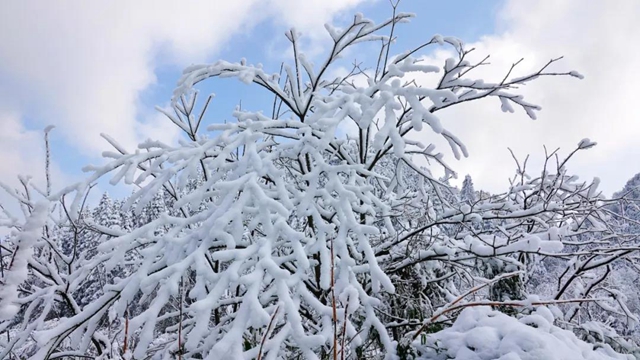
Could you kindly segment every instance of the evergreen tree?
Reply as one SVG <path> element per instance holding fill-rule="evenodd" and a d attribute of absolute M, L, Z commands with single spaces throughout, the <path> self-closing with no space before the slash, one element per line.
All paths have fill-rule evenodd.
<path fill-rule="evenodd" d="M 628 180 L 623 189 L 613 194 L 613 199 L 619 200 L 610 208 L 620 216 L 632 221 L 621 221 L 620 224 L 628 227 L 626 232 L 640 233 L 640 172 Z"/>
<path fill-rule="evenodd" d="M 106 227 L 111 228 L 116 226 L 121 227 L 122 221 L 119 207 L 117 203 L 112 200 L 106 192 L 102 196 L 97 207 L 93 211 L 93 219 L 96 224 Z"/>
<path fill-rule="evenodd" d="M 463 181 L 461 190 L 460 191 L 460 200 L 466 204 L 471 205 L 476 202 L 476 195 L 472 179 L 470 175 L 466 175 Z"/>

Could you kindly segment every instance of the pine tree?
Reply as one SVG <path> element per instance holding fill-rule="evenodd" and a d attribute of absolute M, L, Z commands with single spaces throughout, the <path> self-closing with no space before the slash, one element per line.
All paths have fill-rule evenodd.
<path fill-rule="evenodd" d="M 613 194 L 613 199 L 617 199 L 617 202 L 611 207 L 614 212 L 623 217 L 633 221 L 621 221 L 621 224 L 628 227 L 626 232 L 640 233 L 640 172 L 628 180 L 623 189 Z"/>
<path fill-rule="evenodd" d="M 112 200 L 106 192 L 102 196 L 97 207 L 93 211 L 93 218 L 95 222 L 99 225 L 110 228 L 118 226 L 121 227 L 122 223 L 119 207 L 117 203 Z"/>
<path fill-rule="evenodd" d="M 463 181 L 462 186 L 460 193 L 460 200 L 466 204 L 471 205 L 476 202 L 476 195 L 472 179 L 470 175 L 466 175 Z"/>

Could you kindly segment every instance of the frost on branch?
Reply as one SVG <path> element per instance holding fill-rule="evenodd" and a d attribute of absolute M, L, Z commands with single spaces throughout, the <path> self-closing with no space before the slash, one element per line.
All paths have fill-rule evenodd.
<path fill-rule="evenodd" d="M 462 308 L 477 305 L 476 297 L 508 314 L 522 316 L 516 310 L 538 286 L 533 275 L 545 265 L 562 272 L 560 287 L 541 303 L 566 307 L 563 321 L 576 327 L 589 319 L 591 302 L 632 323 L 634 319 L 623 303 L 590 295 L 616 294 L 600 270 L 635 251 L 614 246 L 600 247 L 602 238 L 618 236 L 606 226 L 596 183 L 580 183 L 566 173 L 565 160 L 533 177 L 522 168 L 504 194 L 478 197 L 469 182 L 462 197 L 446 180 L 455 173 L 435 147 L 412 139 L 424 127 L 447 141 L 454 157 L 469 156 L 466 147 L 439 116 L 440 109 L 496 96 L 505 112 L 520 108 L 533 119 L 540 108 L 516 93 L 517 87 L 543 76 L 577 76 L 572 72 L 549 72 L 556 58 L 526 77 L 510 78 L 514 65 L 499 82 L 489 82 L 469 77 L 478 64 L 469 64 L 464 44 L 456 38 L 437 36 L 411 50 L 393 56 L 389 54 L 395 26 L 408 20 L 411 15 L 394 12 L 393 18 L 378 24 L 359 15 L 345 28 L 326 27 L 334 44 L 317 67 L 300 50 L 298 32 L 287 33 L 295 57 L 277 74 L 268 73 L 262 66 L 223 61 L 186 68 L 173 97 L 170 110 L 160 109 L 185 135 L 177 146 L 149 140 L 130 152 L 107 135 L 103 136 L 116 150 L 104 154 L 110 162 L 103 166 L 88 166 L 89 178 L 49 196 L 60 200 L 67 215 L 64 223 L 74 240 L 85 235 L 100 242 L 89 251 L 75 250 L 56 255 L 64 277 L 44 265 L 49 300 L 63 293 L 65 314 L 56 323 L 41 322 L 30 329 L 36 342 L 34 360 L 84 352 L 107 358 L 115 355 L 135 359 L 216 358 L 396 359 L 416 354 L 415 338 L 452 324 Z M 275 101 L 270 113 L 237 108 L 230 123 L 205 117 L 214 96 L 199 102 L 197 83 L 227 76 L 261 88 Z M 99 210 L 91 220 L 83 210 L 85 196 L 96 181 L 107 178 L 112 184 L 125 183 L 141 188 L 117 208 L 128 215 L 115 216 Z M 366 41 L 380 42 L 383 46 L 364 87 L 350 80 L 358 70 L 336 79 L 328 76 L 346 49 Z M 422 63 L 421 51 L 433 45 L 451 46 L 456 56 L 437 66 Z M 97 296 L 84 304 L 76 299 L 94 273 L 104 278 Z M 431 89 L 413 82 L 414 73 L 439 73 L 440 81 Z M 29 336 L 24 328 L 3 347 L 9 350 Z M 351 122 L 356 131 L 343 137 L 340 133 Z M 432 175 L 437 166 L 447 173 L 444 179 Z M 594 145 L 581 142 L 578 151 Z"/>
<path fill-rule="evenodd" d="M 48 202 L 42 201 L 33 205 L 33 210 L 24 224 L 18 232 L 11 237 L 15 238 L 11 240 L 15 247 L 6 271 L 3 271 L 3 277 L 0 289 L 0 320 L 10 320 L 18 313 L 20 305 L 18 298 L 18 288 L 24 285 L 28 277 L 28 264 L 39 239 L 39 235 L 45 225 L 48 211 Z"/>

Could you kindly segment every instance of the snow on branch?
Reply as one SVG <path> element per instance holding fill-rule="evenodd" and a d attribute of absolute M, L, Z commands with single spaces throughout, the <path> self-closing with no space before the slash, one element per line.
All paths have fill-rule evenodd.
<path fill-rule="evenodd" d="M 527 76 L 511 78 L 515 63 L 496 84 L 469 77 L 474 69 L 486 64 L 487 57 L 475 65 L 465 59 L 471 51 L 459 39 L 437 35 L 408 51 L 392 55 L 396 27 L 414 16 L 399 12 L 394 4 L 392 17 L 377 24 L 359 14 L 343 28 L 325 26 L 332 43 L 319 66 L 302 52 L 299 33 L 294 29 L 285 34 L 293 49 L 293 58 L 271 74 L 260 64 L 224 61 L 188 67 L 180 78 L 169 108 L 157 108 L 184 135 L 177 145 L 148 140 L 129 151 L 108 135 L 102 135 L 115 151 L 105 152 L 106 165 L 84 167 L 88 178 L 55 192 L 42 193 L 52 201 L 58 198 L 64 215 L 58 222 L 45 217 L 51 214 L 30 196 L 29 188 L 13 194 L 30 217 L 11 240 L 10 253 L 18 259 L 4 272 L 0 301 L 3 316 L 0 329 L 10 329 L 9 340 L 0 340 L 0 355 L 33 344 L 25 353 L 39 360 L 85 352 L 96 358 L 272 359 L 279 358 L 330 359 L 344 358 L 398 359 L 432 353 L 421 346 L 449 333 L 433 327 L 458 327 L 456 320 L 487 306 L 550 329 L 554 320 L 541 321 L 525 311 L 554 306 L 568 329 L 610 315 L 631 325 L 636 318 L 610 274 L 614 265 L 635 260 L 638 248 L 630 235 L 611 225 L 607 202 L 597 191 L 598 181 L 580 182 L 568 173 L 566 163 L 575 153 L 596 145 L 586 138 L 564 160 L 548 152 L 541 173 L 529 174 L 525 163 L 517 162 L 518 171 L 503 194 L 476 193 L 469 178 L 463 194 L 447 181 L 456 174 L 435 146 L 415 140 L 415 134 L 445 138 L 456 160 L 469 155 L 463 141 L 442 122 L 440 110 L 467 102 L 497 97 L 504 112 L 520 107 L 533 119 L 540 108 L 517 93 L 518 87 L 546 76 L 582 77 L 577 73 L 550 71 L 558 57 Z M 274 103 L 270 113 L 237 107 L 230 122 L 209 119 L 207 110 L 216 103 L 213 94 L 202 101 L 196 88 L 200 82 L 232 77 L 263 90 Z M 136 186 L 136 192 L 116 204 L 106 194 L 93 212 L 85 209 L 88 192 L 100 181 Z M 356 62 L 346 76 L 329 78 L 349 49 L 370 41 L 382 44 L 376 60 Z M 421 53 L 432 45 L 452 47 L 456 55 L 437 66 L 421 62 Z M 415 74 L 438 74 L 438 84 L 429 88 L 412 80 Z M 41 237 L 45 245 L 33 260 L 29 251 Z M 20 226 L 7 216 L 1 223 Z M 438 169 L 446 173 L 442 179 L 434 175 Z M 553 275 L 557 280 L 537 281 Z"/>

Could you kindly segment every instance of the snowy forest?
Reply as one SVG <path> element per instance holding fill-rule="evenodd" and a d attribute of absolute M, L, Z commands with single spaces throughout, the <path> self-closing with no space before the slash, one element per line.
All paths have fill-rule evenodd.
<path fill-rule="evenodd" d="M 581 180 L 570 171 L 574 157 L 587 157 L 596 143 L 585 138 L 570 149 L 542 149 L 543 167 L 528 166 L 528 158 L 512 154 L 514 173 L 500 194 L 475 189 L 472 177 L 456 174 L 455 160 L 469 155 L 462 139 L 448 130 L 445 109 L 469 102 L 491 102 L 521 122 L 536 118 L 540 107 L 518 93 L 521 87 L 547 77 L 547 82 L 570 81 L 580 86 L 581 73 L 566 69 L 572 61 L 558 57 L 541 63 L 537 71 L 516 76 L 519 62 L 504 70 L 501 79 L 476 79 L 475 70 L 489 63 L 468 61 L 472 49 L 456 38 L 436 35 L 408 50 L 394 48 L 395 30 L 414 17 L 395 9 L 388 20 L 376 23 L 357 13 L 346 27 L 325 26 L 332 46 L 315 64 L 304 55 L 296 29 L 285 34 L 291 46 L 291 60 L 274 70 L 246 61 L 221 61 L 186 68 L 174 92 L 170 109 L 157 108 L 184 136 L 173 145 L 150 139 L 129 150 L 119 144 L 116 136 L 102 135 L 114 150 L 103 153 L 104 164 L 85 166 L 85 180 L 56 189 L 52 185 L 49 161 L 43 170 L 47 183 L 37 184 L 21 173 L 19 189 L 0 184 L 13 202 L 0 204 L 0 226 L 7 230 L 0 243 L 0 359 L 327 359 L 435 359 L 522 360 L 640 359 L 640 173 L 609 199 L 598 190 L 599 179 Z M 217 105 L 215 95 L 200 95 L 198 84 L 232 77 L 262 91 L 273 107 L 255 110 L 239 105 L 228 120 L 211 118 L 207 110 Z M 133 189 L 127 198 L 115 198 L 104 192 L 96 204 L 87 200 L 100 181 Z M 360 46 L 379 46 L 379 56 L 354 64 L 350 58 Z M 423 55 L 434 48 L 444 48 L 453 55 L 440 65 L 425 62 Z M 353 63 L 349 73 L 336 77 L 333 68 Z M 43 134 L 49 158 L 50 127 Z M 434 139 L 444 139 L 449 148 L 437 148 Z M 434 81 L 416 81 L 421 74 Z M 462 186 L 451 184 L 461 175 Z"/>

